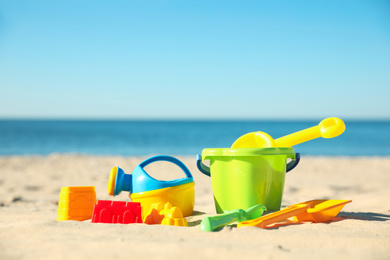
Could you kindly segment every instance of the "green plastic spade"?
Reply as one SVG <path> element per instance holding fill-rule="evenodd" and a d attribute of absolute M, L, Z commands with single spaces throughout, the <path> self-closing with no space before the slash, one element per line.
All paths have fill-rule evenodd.
<path fill-rule="evenodd" d="M 203 231 L 214 231 L 218 230 L 231 223 L 236 222 L 241 222 L 254 219 L 262 215 L 262 214 L 267 208 L 263 205 L 259 204 L 251 207 L 245 210 L 240 209 L 236 209 L 231 211 L 227 211 L 226 213 L 217 215 L 215 216 L 205 217 L 200 224 L 200 229 Z"/>

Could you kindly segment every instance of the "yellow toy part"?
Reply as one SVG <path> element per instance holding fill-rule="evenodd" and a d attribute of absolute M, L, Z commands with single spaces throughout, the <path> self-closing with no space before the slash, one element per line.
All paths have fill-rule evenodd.
<path fill-rule="evenodd" d="M 275 212 L 269 214 L 258 218 L 253 220 L 245 221 L 238 224 L 237 227 L 254 226 L 262 228 L 266 228 L 270 225 L 286 219 L 292 217 L 295 222 L 306 222 L 322 223 L 330 221 L 333 218 L 337 216 L 337 215 L 346 204 L 351 202 L 351 200 L 312 200 L 304 202 L 295 204 L 287 207 L 282 210 Z"/>
<path fill-rule="evenodd" d="M 152 225 L 153 224 L 161 224 L 161 223 L 164 218 L 164 214 L 160 214 L 160 213 L 164 208 L 164 203 L 161 202 L 157 203 L 153 203 L 148 212 L 142 221 L 146 224 Z"/>
<path fill-rule="evenodd" d="M 142 215 L 144 219 L 148 214 L 148 212 L 152 205 L 159 202 L 164 204 L 168 202 L 173 206 L 179 208 L 182 213 L 184 217 L 191 216 L 193 211 L 195 200 L 195 192 L 194 188 L 195 186 L 194 182 L 190 182 L 184 184 L 161 189 L 154 190 L 130 194 L 129 196 L 132 202 L 140 202 L 142 206 Z"/>
<path fill-rule="evenodd" d="M 113 167 L 111 171 L 109 176 L 108 187 L 108 192 L 110 196 L 114 196 L 116 180 L 117 176 L 117 167 Z"/>
<path fill-rule="evenodd" d="M 230 148 L 258 148 L 273 147 L 277 147 L 277 146 L 274 139 L 268 134 L 264 132 L 258 131 L 256 132 L 252 132 L 245 134 L 237 139 Z"/>
<path fill-rule="evenodd" d="M 92 218 L 93 208 L 96 202 L 96 196 L 95 187 L 91 186 L 81 186 L 77 187 L 62 187 L 59 197 L 57 221 L 72 220 L 82 221 Z"/>
<path fill-rule="evenodd" d="M 161 225 L 180 226 L 188 226 L 187 220 L 183 217 L 182 213 L 178 207 L 172 207 L 173 206 L 169 203 L 170 202 L 166 203 L 163 210 L 159 212 L 165 216 L 161 223 Z"/>
<path fill-rule="evenodd" d="M 308 205 L 307 212 L 294 216 L 294 220 L 298 222 L 305 222 L 305 221 L 317 223 L 321 223 L 329 221 L 337 215 L 342 209 L 346 204 L 352 202 L 351 200 L 313 200 L 302 203 Z"/>
<path fill-rule="evenodd" d="M 238 228 L 248 226 L 255 226 L 261 228 L 267 228 L 267 226 L 294 216 L 298 214 L 300 214 L 305 213 L 308 207 L 308 205 L 302 204 L 296 204 L 285 208 L 285 209 L 262 216 L 256 219 L 245 221 L 242 222 L 237 225 Z"/>
<path fill-rule="evenodd" d="M 248 133 L 238 138 L 233 144 L 231 148 L 251 148 L 274 147 L 289 147 L 308 141 L 321 137 L 326 138 L 332 138 L 341 135 L 345 130 L 345 126 L 344 121 L 336 117 L 331 117 L 323 120 L 316 126 L 305 129 L 274 140 L 271 136 L 266 133 L 260 131 Z"/>
<path fill-rule="evenodd" d="M 156 224 L 176 226 L 188 226 L 187 220 L 184 218 L 182 213 L 178 207 L 173 207 L 171 206 L 173 205 L 168 202 L 164 204 L 160 202 L 158 203 L 154 203 L 150 208 L 146 216 L 145 217 L 143 222 L 150 225 L 152 224 Z"/>

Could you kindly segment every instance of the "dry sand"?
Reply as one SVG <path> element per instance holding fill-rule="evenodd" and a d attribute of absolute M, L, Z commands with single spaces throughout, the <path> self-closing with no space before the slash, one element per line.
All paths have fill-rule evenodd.
<path fill-rule="evenodd" d="M 96 186 L 97 199 L 129 200 L 128 194 L 123 193 L 114 198 L 107 195 L 107 181 L 111 167 L 118 166 L 124 169 L 126 173 L 131 173 L 132 169 L 146 157 L 128 157 L 68 155 L 53 155 L 47 156 L 22 156 L 0 157 L 0 259 L 177 259 L 256 259 L 390 259 L 390 157 L 303 157 L 297 168 L 287 174 L 282 206 L 314 199 L 351 199 L 352 203 L 346 205 L 337 217 L 328 223 L 288 225 L 270 229 L 262 229 L 254 227 L 237 228 L 233 226 L 227 227 L 218 232 L 201 232 L 198 225 L 205 215 L 215 215 L 210 178 L 202 174 L 196 169 L 195 158 L 178 156 L 189 168 L 195 178 L 196 200 L 194 215 L 187 218 L 190 227 L 183 227 L 137 224 L 97 224 L 90 221 L 56 221 L 60 188 L 67 186 Z M 178 178 L 179 174 L 172 165 L 162 163 L 146 169 L 152 176 L 162 179 Z"/>

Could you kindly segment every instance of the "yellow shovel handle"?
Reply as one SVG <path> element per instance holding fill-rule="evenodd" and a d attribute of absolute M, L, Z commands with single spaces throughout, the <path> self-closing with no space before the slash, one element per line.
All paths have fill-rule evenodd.
<path fill-rule="evenodd" d="M 335 117 L 330 117 L 332 118 L 327 118 L 321 121 L 319 125 L 302 130 L 279 138 L 275 140 L 276 146 L 279 147 L 290 147 L 307 141 L 321 137 L 326 138 L 332 138 L 337 136 L 341 134 L 345 131 L 345 126 L 344 122 L 340 119 Z"/>
<path fill-rule="evenodd" d="M 308 208 L 308 205 L 304 204 L 296 204 L 288 207 L 282 210 L 275 212 L 269 214 L 258 218 L 253 220 L 244 221 L 238 224 L 237 227 L 252 226 L 260 227 L 261 228 L 265 228 L 269 225 L 273 224 L 286 219 L 306 212 Z"/>

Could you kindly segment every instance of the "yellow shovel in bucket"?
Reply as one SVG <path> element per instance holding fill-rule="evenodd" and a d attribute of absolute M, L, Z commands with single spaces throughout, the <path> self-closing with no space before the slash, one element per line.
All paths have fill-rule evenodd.
<path fill-rule="evenodd" d="M 233 144 L 231 148 L 250 148 L 273 147 L 289 147 L 308 141 L 321 137 L 326 138 L 331 138 L 341 135 L 345 130 L 345 126 L 344 122 L 340 119 L 335 117 L 331 117 L 323 120 L 316 126 L 305 129 L 274 140 L 269 134 L 260 131 L 256 132 L 251 132 L 244 135 L 238 138 Z"/>

